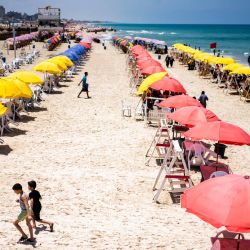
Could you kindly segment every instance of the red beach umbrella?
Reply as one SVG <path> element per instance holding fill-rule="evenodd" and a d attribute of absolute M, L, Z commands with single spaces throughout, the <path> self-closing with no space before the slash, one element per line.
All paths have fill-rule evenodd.
<path fill-rule="evenodd" d="M 211 140 L 219 143 L 235 145 L 249 145 L 250 147 L 250 138 L 249 134 L 244 131 L 244 130 L 237 126 L 226 122 L 220 121 L 216 121 L 214 122 L 210 122 L 205 124 L 201 124 L 196 126 L 192 128 L 188 131 L 184 133 L 185 138 L 190 138 L 194 140 L 200 140 L 204 139 L 207 140 Z"/>
<path fill-rule="evenodd" d="M 149 66 L 144 68 L 144 69 L 141 70 L 141 74 L 148 75 L 149 75 L 160 72 L 166 72 L 166 70 L 160 65 L 152 65 L 154 66 Z"/>
<path fill-rule="evenodd" d="M 90 49 L 91 48 L 91 44 L 84 42 L 80 42 L 81 45 L 87 49 Z"/>
<path fill-rule="evenodd" d="M 194 106 L 203 107 L 200 103 L 200 102 L 193 98 L 187 95 L 176 95 L 178 96 L 173 96 L 168 98 L 160 103 L 158 106 L 162 108 L 176 108 L 176 109 L 188 106 Z"/>
<path fill-rule="evenodd" d="M 164 78 L 156 82 L 149 87 L 155 90 L 172 91 L 170 92 L 181 93 L 186 94 L 186 91 L 182 84 L 177 80 L 173 78 L 166 76 Z"/>
<path fill-rule="evenodd" d="M 192 126 L 190 127 L 203 123 L 212 122 L 216 121 L 220 121 L 220 119 L 211 111 L 207 109 L 199 107 L 193 106 L 187 106 L 189 107 L 184 107 L 179 109 L 173 113 L 167 115 L 168 118 L 182 124 L 188 126 Z"/>
<path fill-rule="evenodd" d="M 138 67 L 141 69 L 142 69 L 152 66 L 161 66 L 161 64 L 159 62 L 152 59 L 150 60 L 141 61 L 137 62 Z"/>
<path fill-rule="evenodd" d="M 136 56 L 137 61 L 138 60 L 146 58 L 152 58 L 150 54 L 146 51 L 142 53 L 141 54 Z"/>
<path fill-rule="evenodd" d="M 231 174 L 229 175 L 210 179 L 192 188 L 185 191 L 181 198 L 181 206 L 186 209 L 187 212 L 194 214 L 206 222 L 217 228 L 224 226 L 227 230 L 237 233 L 250 233 L 250 203 L 249 199 L 250 189 L 250 177 Z"/>

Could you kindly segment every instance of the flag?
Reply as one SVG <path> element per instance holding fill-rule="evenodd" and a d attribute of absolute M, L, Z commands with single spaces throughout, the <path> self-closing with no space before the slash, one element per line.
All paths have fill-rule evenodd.
<path fill-rule="evenodd" d="M 211 43 L 210 46 L 211 49 L 215 49 L 217 47 L 217 43 Z"/>

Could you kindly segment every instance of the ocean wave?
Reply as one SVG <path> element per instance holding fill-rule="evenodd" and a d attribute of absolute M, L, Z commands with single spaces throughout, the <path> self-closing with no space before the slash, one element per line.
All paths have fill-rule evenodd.
<path fill-rule="evenodd" d="M 140 34 L 158 35 L 164 35 L 167 33 L 163 32 L 159 32 L 146 30 L 127 30 L 125 31 L 131 35 Z"/>
<path fill-rule="evenodd" d="M 177 35 L 177 33 L 175 32 L 169 32 L 166 34 L 171 35 Z"/>

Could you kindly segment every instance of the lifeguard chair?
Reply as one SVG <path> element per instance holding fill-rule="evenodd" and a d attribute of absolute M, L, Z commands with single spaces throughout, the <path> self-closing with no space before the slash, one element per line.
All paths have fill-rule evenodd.
<path fill-rule="evenodd" d="M 153 190 L 156 190 L 156 186 L 161 176 L 164 169 L 166 173 L 164 177 L 160 187 L 157 191 L 153 199 L 156 203 L 159 203 L 158 199 L 160 195 L 166 184 L 167 179 L 168 180 L 170 185 L 170 189 L 169 192 L 174 203 L 176 203 L 180 201 L 180 195 L 188 188 L 192 187 L 193 185 L 192 181 L 190 177 L 188 168 L 185 160 L 183 151 L 180 146 L 178 141 L 177 140 L 173 140 L 171 146 L 171 147 L 166 156 L 166 159 L 164 159 L 164 163 L 161 168 L 158 174 L 154 185 Z"/>

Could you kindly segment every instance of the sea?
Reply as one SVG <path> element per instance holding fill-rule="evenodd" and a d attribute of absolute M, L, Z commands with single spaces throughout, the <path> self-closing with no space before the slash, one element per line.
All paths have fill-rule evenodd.
<path fill-rule="evenodd" d="M 123 36 L 127 36 L 151 38 L 166 41 L 169 46 L 171 46 L 176 43 L 184 43 L 194 47 L 200 47 L 201 50 L 205 52 L 211 52 L 210 45 L 212 43 L 217 43 L 217 49 L 221 50 L 221 54 L 225 56 L 231 56 L 241 63 L 248 65 L 247 60 L 250 53 L 250 25 L 217 25 L 179 24 L 121 24 L 113 23 L 111 24 L 105 24 L 105 26 L 111 26 L 117 30 L 117 35 Z"/>

